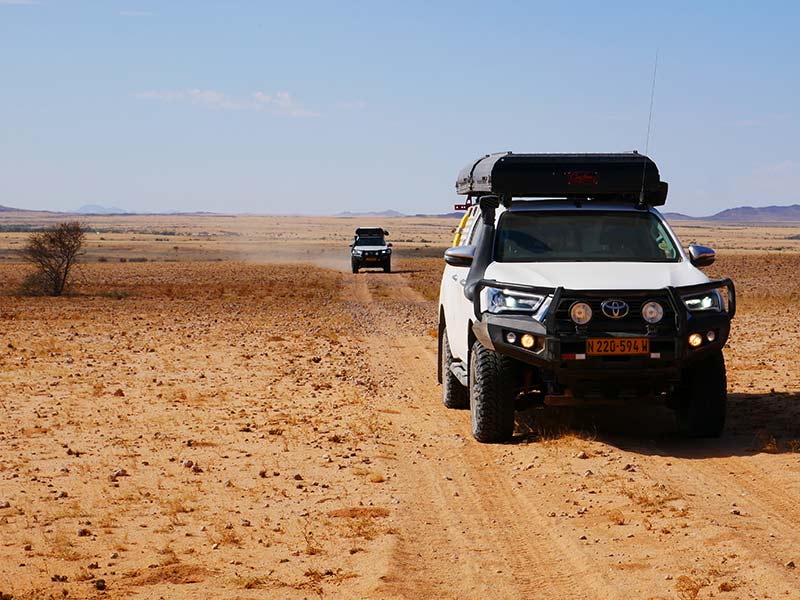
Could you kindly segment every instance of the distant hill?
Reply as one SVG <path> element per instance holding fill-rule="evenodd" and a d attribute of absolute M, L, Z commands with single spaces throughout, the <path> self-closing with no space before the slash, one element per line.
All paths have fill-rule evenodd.
<path fill-rule="evenodd" d="M 778 206 L 756 207 L 745 206 L 724 210 L 716 214 L 711 218 L 714 220 L 727 221 L 752 222 L 796 221 L 800 223 L 800 204 L 785 206 Z"/>
<path fill-rule="evenodd" d="M 10 212 L 19 213 L 48 213 L 51 211 L 37 210 L 25 209 L 19 208 L 0 205 L 0 213 L 6 213 Z"/>
<path fill-rule="evenodd" d="M 727 209 L 706 217 L 693 217 L 679 213 L 663 213 L 668 220 L 692 220 L 715 221 L 746 223 L 800 222 L 800 204 L 784 206 L 755 207 L 745 206 Z"/>
<path fill-rule="evenodd" d="M 73 212 L 80 214 L 105 215 L 114 215 L 129 214 L 129 211 L 114 207 L 107 207 L 99 205 L 89 204 L 91 205 L 84 205 Z"/>

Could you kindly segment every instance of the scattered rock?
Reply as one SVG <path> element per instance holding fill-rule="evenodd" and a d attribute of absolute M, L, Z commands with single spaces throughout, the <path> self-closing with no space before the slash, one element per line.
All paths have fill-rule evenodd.
<path fill-rule="evenodd" d="M 115 559 L 119 558 L 119 554 L 116 552 L 112 552 L 110 555 L 110 559 Z"/>
<path fill-rule="evenodd" d="M 113 395 L 116 397 L 124 397 L 125 395 L 124 391 L 120 388 L 118 388 L 114 393 Z"/>
<path fill-rule="evenodd" d="M 738 516 L 741 516 L 741 511 L 738 509 L 732 509 L 730 512 L 730 514 Z"/>
<path fill-rule="evenodd" d="M 52 576 L 51 577 L 51 581 L 56 582 L 66 582 L 68 581 L 68 577 L 64 575 L 60 575 L 56 574 Z"/>
<path fill-rule="evenodd" d="M 579 459 L 587 459 L 589 458 L 588 454 L 584 451 L 581 451 L 577 453 L 575 457 Z"/>
<path fill-rule="evenodd" d="M 77 535 L 80 537 L 86 537 L 91 535 L 91 531 L 89 529 L 85 528 L 81 528 L 77 531 Z"/>
<path fill-rule="evenodd" d="M 11 507 L 11 506 L 10 502 L 6 500 L 7 501 L 4 501 L 0 502 L 0 509 L 6 509 Z"/>
<path fill-rule="evenodd" d="M 106 583 L 104 579 L 98 579 L 94 581 L 94 585 L 96 590 L 102 591 L 106 590 Z"/>
<path fill-rule="evenodd" d="M 214 543 L 212 546 L 212 550 L 216 550 L 219 549 L 220 545 L 219 543 Z"/>
<path fill-rule="evenodd" d="M 786 568 L 791 569 L 795 569 L 796 567 L 795 562 L 790 560 L 785 564 Z"/>
<path fill-rule="evenodd" d="M 191 460 L 187 459 L 182 462 L 182 466 L 185 468 L 191 468 L 194 466 L 194 462 Z"/>
<path fill-rule="evenodd" d="M 127 471 L 123 468 L 118 468 L 114 470 L 110 476 L 110 480 L 112 481 L 116 481 L 118 477 L 125 477 L 129 476 Z"/>
<path fill-rule="evenodd" d="M 202 473 L 203 471 L 203 470 L 198 464 L 194 464 L 192 467 L 192 472 L 195 473 Z"/>
<path fill-rule="evenodd" d="M 295 474 L 294 476 L 294 480 L 298 481 L 302 481 L 303 479 L 303 477 L 299 474 Z"/>
<path fill-rule="evenodd" d="M 23 547 L 24 551 L 30 551 L 32 550 L 32 546 L 31 544 L 27 544 Z"/>

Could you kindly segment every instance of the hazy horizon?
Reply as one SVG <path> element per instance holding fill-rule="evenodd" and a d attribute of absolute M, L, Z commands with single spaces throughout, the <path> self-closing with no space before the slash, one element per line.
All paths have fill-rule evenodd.
<path fill-rule="evenodd" d="M 770 9 L 744 4 L 601 5 L 571 2 L 570 6 L 410 2 L 401 6 L 311 3 L 273 7 L 244 3 L 62 0 L 0 0 L 0 63 L 4 76 L 0 128 L 0 205 L 39 210 L 74 210 L 89 203 L 137 212 L 163 211 L 310 215 L 395 210 L 408 214 L 450 212 L 458 199 L 452 190 L 458 169 L 479 156 L 494 151 L 536 152 L 645 151 L 654 57 L 659 55 L 649 152 L 671 189 L 664 211 L 704 217 L 732 207 L 799 204 L 800 180 L 798 50 L 793 29 L 800 11 L 793 3 L 769 3 Z"/>

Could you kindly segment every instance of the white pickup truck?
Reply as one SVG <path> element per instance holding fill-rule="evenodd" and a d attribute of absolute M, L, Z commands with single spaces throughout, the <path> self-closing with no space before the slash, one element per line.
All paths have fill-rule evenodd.
<path fill-rule="evenodd" d="M 682 431 L 691 436 L 718 436 L 724 427 L 727 395 L 723 350 L 735 310 L 735 289 L 730 279 L 711 281 L 698 268 L 714 263 L 714 250 L 693 244 L 686 253 L 669 225 L 654 206 L 665 202 L 667 188 L 652 160 L 637 153 L 589 155 L 516 155 L 508 153 L 488 155 L 471 164 L 460 173 L 456 188 L 471 199 L 457 235 L 458 245 L 446 251 L 439 303 L 439 379 L 447 408 L 470 408 L 473 437 L 480 442 L 503 442 L 513 436 L 515 406 L 523 400 L 555 405 L 662 402 L 676 410 Z"/>

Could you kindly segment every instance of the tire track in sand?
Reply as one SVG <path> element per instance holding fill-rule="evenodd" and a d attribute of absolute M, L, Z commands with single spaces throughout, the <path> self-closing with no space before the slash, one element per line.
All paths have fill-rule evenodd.
<path fill-rule="evenodd" d="M 445 411 L 441 406 L 435 379 L 436 359 L 435 340 L 418 336 L 398 335 L 395 305 L 416 302 L 427 311 L 431 306 L 401 278 L 388 276 L 379 283 L 385 288 L 376 301 L 365 303 L 359 319 L 371 332 L 371 347 L 387 347 L 387 352 L 372 354 L 374 372 L 394 375 L 397 379 L 381 398 L 404 434 L 403 443 L 398 448 L 398 458 L 405 465 L 399 476 L 401 488 L 406 490 L 402 508 L 398 509 L 401 533 L 391 558 L 380 596 L 407 597 L 488 598 L 602 598 L 624 597 L 601 567 L 588 559 L 577 541 L 569 542 L 552 528 L 552 522 L 532 497 L 525 497 L 505 470 L 491 467 L 504 450 L 502 446 L 480 446 L 465 437 L 466 416 L 463 411 Z M 353 284 L 361 297 L 362 280 Z"/>

